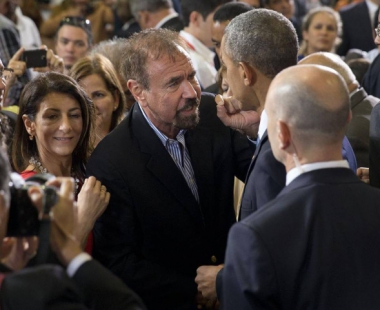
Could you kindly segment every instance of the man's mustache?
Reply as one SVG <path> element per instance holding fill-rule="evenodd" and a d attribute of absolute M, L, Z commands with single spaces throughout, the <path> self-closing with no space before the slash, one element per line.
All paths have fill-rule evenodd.
<path fill-rule="evenodd" d="M 195 106 L 199 106 L 200 102 L 201 101 L 197 98 L 188 98 L 187 100 L 186 98 L 185 104 L 181 109 L 176 112 L 179 113 L 190 108 L 193 108 Z"/>

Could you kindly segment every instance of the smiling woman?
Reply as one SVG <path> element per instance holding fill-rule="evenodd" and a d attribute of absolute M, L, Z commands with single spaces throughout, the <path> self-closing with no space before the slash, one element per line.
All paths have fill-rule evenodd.
<path fill-rule="evenodd" d="M 111 131 L 117 126 L 124 116 L 126 105 L 126 99 L 121 85 L 118 79 L 117 74 L 111 62 L 105 57 L 99 54 L 95 54 L 81 59 L 72 67 L 70 75 L 81 85 L 94 104 L 96 109 L 96 129 L 95 146 Z"/>
<path fill-rule="evenodd" d="M 84 242 L 96 219 L 104 210 L 108 203 L 109 195 L 106 190 L 102 188 L 101 183 L 92 177 L 85 179 L 85 165 L 93 147 L 94 106 L 75 80 L 63 74 L 50 72 L 39 76 L 26 85 L 20 97 L 20 109 L 17 121 L 12 149 L 12 162 L 16 171 L 26 178 L 37 173 L 50 173 L 58 177 L 63 176 L 72 176 L 76 182 L 76 190 L 75 195 L 78 199 L 78 220 L 81 226 L 77 236 L 80 242 Z"/>

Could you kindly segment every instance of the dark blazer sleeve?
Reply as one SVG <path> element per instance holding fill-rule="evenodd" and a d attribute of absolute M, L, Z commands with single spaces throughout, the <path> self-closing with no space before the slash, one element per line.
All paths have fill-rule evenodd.
<path fill-rule="evenodd" d="M 29 268 L 14 273 L 6 277 L 2 284 L 1 291 L 2 310 L 20 310 L 24 309 L 33 310 L 49 309 L 50 310 L 84 310 L 88 309 L 99 310 L 109 309 L 132 310 L 142 310 L 146 309 L 140 299 L 115 276 L 95 261 L 91 260 L 83 264 L 78 270 L 72 279 L 67 276 L 66 270 L 59 266 L 53 265 L 42 265 L 37 267 Z"/>
<path fill-rule="evenodd" d="M 90 260 L 82 265 L 77 271 L 72 278 L 83 295 L 85 303 L 90 309 L 99 310 L 109 309 L 118 310 L 116 309 L 125 310 L 125 309 L 132 310 L 142 310 L 146 309 L 139 297 L 124 284 L 123 282 L 95 260 Z"/>
<path fill-rule="evenodd" d="M 373 186 L 380 188 L 380 106 L 378 103 L 373 109 L 371 114 L 370 125 L 370 132 L 369 153 L 369 162 L 370 184 Z"/>
<path fill-rule="evenodd" d="M 223 289 L 222 304 L 224 310 L 270 309 L 279 309 L 280 307 L 274 302 L 277 288 L 275 275 L 275 271 L 273 267 L 271 257 L 260 237 L 252 228 L 243 223 L 238 223 L 231 228 L 228 241 L 225 266 L 223 274 Z"/>

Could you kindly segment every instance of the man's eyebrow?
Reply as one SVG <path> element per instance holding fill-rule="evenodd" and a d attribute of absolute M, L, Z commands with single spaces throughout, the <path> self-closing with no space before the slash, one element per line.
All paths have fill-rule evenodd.
<path fill-rule="evenodd" d="M 178 82 L 183 79 L 183 77 L 181 74 L 180 76 L 176 76 L 169 79 L 165 84 L 166 85 L 170 85 L 175 83 Z"/>

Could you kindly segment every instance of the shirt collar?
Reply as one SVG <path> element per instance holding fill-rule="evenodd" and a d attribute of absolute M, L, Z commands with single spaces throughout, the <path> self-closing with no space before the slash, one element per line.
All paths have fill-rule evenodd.
<path fill-rule="evenodd" d="M 149 125 L 153 130 L 156 134 L 165 147 L 167 142 L 170 138 L 169 138 L 158 129 L 151 121 L 147 116 L 145 112 L 142 108 L 138 102 L 138 105 L 144 117 Z M 175 140 L 183 140 L 178 138 L 183 137 L 186 132 L 186 130 L 185 129 L 181 129 L 177 135 Z M 172 138 L 171 140 L 173 140 Z"/>
<path fill-rule="evenodd" d="M 268 119 L 267 114 L 264 108 L 260 117 L 260 122 L 258 132 L 258 137 L 260 140 L 267 129 L 268 123 Z"/>
<path fill-rule="evenodd" d="M 173 12 L 171 13 L 162 19 L 156 24 L 154 28 L 157 29 L 161 28 L 161 26 L 169 20 L 178 16 L 178 13 L 177 12 Z"/>
<path fill-rule="evenodd" d="M 180 34 L 186 42 L 187 43 L 192 47 L 193 47 L 196 52 L 204 57 L 208 62 L 213 64 L 214 62 L 215 53 L 213 52 L 205 45 L 199 40 L 189 33 L 183 30 L 179 32 L 181 33 Z"/>
<path fill-rule="evenodd" d="M 309 172 L 315 170 L 333 168 L 349 168 L 348 162 L 345 160 L 338 160 L 336 161 L 318 162 L 301 165 L 301 167 L 296 167 L 292 169 L 287 173 L 286 178 L 286 185 L 288 185 L 295 179 L 302 174 L 306 172 Z"/>
<path fill-rule="evenodd" d="M 369 0 L 365 0 L 365 1 L 367 5 L 371 22 L 371 25 L 374 25 L 375 23 L 375 14 L 379 7 L 376 4 Z"/>

